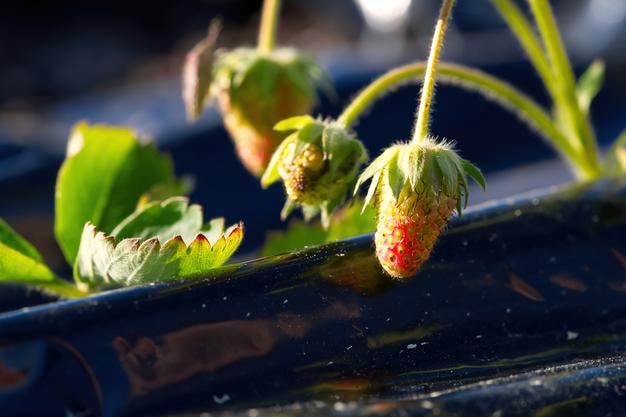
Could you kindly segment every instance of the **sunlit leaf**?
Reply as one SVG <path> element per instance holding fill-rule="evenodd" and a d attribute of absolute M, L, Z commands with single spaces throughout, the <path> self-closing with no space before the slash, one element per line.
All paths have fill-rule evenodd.
<path fill-rule="evenodd" d="M 220 218 L 213 220 L 207 224 L 203 224 L 201 207 L 197 205 L 189 205 L 187 198 L 177 197 L 161 202 L 151 203 L 129 216 L 110 234 L 99 231 L 94 225 L 87 223 L 84 228 L 74 272 L 75 279 L 83 288 L 102 288 L 198 277 L 205 276 L 209 271 L 222 265 L 229 259 L 241 243 L 243 236 L 243 225 L 237 224 L 224 231 L 224 220 Z"/>
<path fill-rule="evenodd" d="M 18 252 L 28 257 L 40 262 L 43 260 L 41 255 L 37 249 L 8 225 L 4 220 L 0 218 L 0 243 L 1 243 Z"/>
<path fill-rule="evenodd" d="M 305 223 L 297 220 L 291 221 L 286 231 L 275 231 L 268 233 L 262 252 L 264 256 L 274 255 L 304 248 L 304 247 L 317 245 L 363 234 L 369 233 L 375 230 L 376 225 L 374 207 L 368 206 L 361 215 L 362 201 L 356 200 L 352 205 L 345 207 L 332 215 L 329 229 L 325 230 L 319 222 L 313 223 Z"/>
<path fill-rule="evenodd" d="M 30 285 L 53 291 L 65 296 L 72 297 L 82 295 L 79 291 L 69 283 L 59 278 L 44 264 L 40 254 L 34 247 L 12 229 L 0 218 L 0 282 L 6 282 Z"/>
<path fill-rule="evenodd" d="M 89 126 L 83 122 L 74 127 L 68 149 L 68 155 L 59 172 L 56 188 L 55 234 L 65 256 L 69 263 L 73 263 L 77 253 L 82 231 L 85 223 L 90 222 L 103 231 L 109 232 L 122 220 L 134 211 L 140 196 L 152 189 L 155 185 L 174 181 L 172 162 L 168 157 L 159 153 L 151 144 L 140 143 L 135 133 L 127 128 L 95 125 Z"/>

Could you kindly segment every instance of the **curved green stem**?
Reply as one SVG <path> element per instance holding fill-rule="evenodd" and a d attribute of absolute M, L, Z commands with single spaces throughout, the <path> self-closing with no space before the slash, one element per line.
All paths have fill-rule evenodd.
<path fill-rule="evenodd" d="M 579 153 L 588 160 L 588 165 L 599 174 L 601 170 L 596 138 L 588 118 L 584 115 L 578 104 L 576 93 L 576 79 L 561 39 L 551 7 L 547 0 L 528 0 L 542 38 L 547 55 L 552 67 L 553 77 L 556 85 L 563 97 L 559 102 L 562 102 L 566 119 L 572 131 L 578 138 Z"/>
<path fill-rule="evenodd" d="M 424 75 L 426 68 L 426 62 L 418 62 L 393 69 L 378 77 L 364 88 L 352 101 L 344 110 L 336 120 L 345 127 L 350 127 L 355 124 L 360 116 L 377 100 L 399 86 L 412 82 L 418 82 L 420 78 Z"/>
<path fill-rule="evenodd" d="M 278 22 L 278 15 L 280 10 L 281 2 L 280 0 L 264 0 L 258 39 L 258 49 L 260 52 L 267 53 L 273 50 L 275 43 L 276 34 Z"/>
<path fill-rule="evenodd" d="M 571 145 L 566 137 L 557 128 L 547 112 L 531 98 L 521 92 L 509 84 L 483 72 L 455 64 L 441 63 L 438 67 L 440 80 L 479 93 L 488 100 L 495 101 L 512 111 L 535 130 L 572 165 L 575 175 L 580 178 L 593 178 L 593 168 L 589 166 L 587 160 L 581 157 Z M 353 125 L 362 113 L 378 99 L 400 85 L 417 80 L 424 75 L 426 68 L 426 63 L 421 62 L 403 66 L 389 71 L 375 80 L 357 95 L 357 96 L 338 118 L 339 122 L 346 127 Z"/>
<path fill-rule="evenodd" d="M 436 72 L 445 35 L 452 8 L 454 4 L 454 0 L 443 0 L 438 19 L 435 29 L 428 60 L 420 99 L 412 141 L 418 143 L 426 138 L 428 133 L 429 121 L 436 78 Z"/>

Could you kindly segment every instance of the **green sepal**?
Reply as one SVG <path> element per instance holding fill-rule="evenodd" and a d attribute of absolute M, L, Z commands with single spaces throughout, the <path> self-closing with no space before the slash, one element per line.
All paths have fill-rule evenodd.
<path fill-rule="evenodd" d="M 442 190 L 444 194 L 452 196 L 456 194 L 459 186 L 459 180 L 458 169 L 449 152 L 441 151 L 435 154 L 436 161 L 441 171 Z"/>
<path fill-rule="evenodd" d="M 304 145 L 307 143 L 316 144 L 321 140 L 324 129 L 324 125 L 320 123 L 315 121 L 312 123 L 307 124 L 297 131 L 297 136 L 300 141 L 305 142 L 301 144 Z"/>
<path fill-rule="evenodd" d="M 384 169 L 388 165 L 391 160 L 396 158 L 397 154 L 400 150 L 400 145 L 395 145 L 386 149 L 382 154 L 372 161 L 368 167 L 362 172 L 357 181 L 355 185 L 353 194 L 357 195 L 356 194 L 361 185 L 371 178 L 377 173 Z M 376 188 L 377 184 L 373 184 L 373 181 L 370 186 Z"/>
<path fill-rule="evenodd" d="M 297 205 L 294 201 L 289 198 L 287 198 L 283 207 L 281 211 L 280 217 L 283 221 L 287 219 L 288 217 L 293 211 L 297 206 Z"/>
<path fill-rule="evenodd" d="M 312 205 L 303 204 L 301 207 L 304 219 L 307 222 L 311 221 L 314 218 L 320 213 L 321 209 L 321 207 Z"/>
<path fill-rule="evenodd" d="M 290 136 L 281 142 L 280 144 L 274 152 L 261 178 L 261 185 L 264 189 L 268 187 L 275 182 L 280 178 L 279 167 L 282 161 L 289 144 L 292 142 L 293 138 Z"/>
<path fill-rule="evenodd" d="M 387 177 L 387 183 L 393 195 L 396 200 L 398 199 L 403 188 L 407 180 L 404 170 L 399 167 L 397 162 L 398 160 L 398 154 L 396 154 L 395 157 L 389 160 L 389 163 L 384 172 L 386 173 Z"/>
<path fill-rule="evenodd" d="M 336 177 L 339 170 L 344 162 L 354 155 L 358 155 L 355 168 L 367 161 L 367 153 L 362 143 L 358 140 L 346 134 L 345 128 L 333 126 L 332 124 L 325 127 L 322 136 L 322 147 L 324 154 L 324 159 L 328 160 L 330 174 L 332 178 Z"/>
<path fill-rule="evenodd" d="M 380 179 L 381 175 L 384 171 L 377 171 L 372 177 L 370 187 L 369 187 L 365 198 L 363 204 L 361 211 L 363 213 L 371 202 L 376 193 Z"/>
<path fill-rule="evenodd" d="M 290 131 L 300 130 L 307 125 L 315 122 L 315 119 L 309 115 L 301 115 L 292 117 L 282 120 L 275 124 L 274 130 L 283 132 Z"/>
<path fill-rule="evenodd" d="M 485 192 L 487 188 L 486 180 L 480 169 L 475 165 L 469 161 L 461 158 L 461 163 L 464 171 L 468 176 L 470 176 Z"/>

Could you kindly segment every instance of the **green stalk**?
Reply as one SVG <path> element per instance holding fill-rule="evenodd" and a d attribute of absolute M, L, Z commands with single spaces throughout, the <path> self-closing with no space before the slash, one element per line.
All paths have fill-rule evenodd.
<path fill-rule="evenodd" d="M 600 160 L 595 135 L 589 121 L 580 108 L 576 96 L 576 79 L 561 39 L 551 7 L 547 0 L 528 0 L 543 42 L 552 70 L 555 83 L 562 96 L 563 108 L 571 129 L 578 137 L 581 156 L 587 159 L 589 167 L 594 171 L 594 176 L 601 175 Z"/>
<path fill-rule="evenodd" d="M 460 65 L 441 63 L 438 67 L 439 78 L 441 82 L 455 85 L 480 94 L 488 100 L 497 102 L 513 112 L 535 130 L 559 153 L 570 163 L 576 176 L 582 179 L 590 178 L 593 174 L 593 169 L 588 166 L 588 162 L 578 154 L 561 131 L 556 128 L 549 114 L 531 98 L 507 83 L 483 72 Z M 425 62 L 420 62 L 399 67 L 389 71 L 376 79 L 360 92 L 336 120 L 346 127 L 352 126 L 364 112 L 377 100 L 400 85 L 417 80 L 427 71 Z"/>
<path fill-rule="evenodd" d="M 278 22 L 278 17 L 281 4 L 281 0 L 264 0 L 258 39 L 258 51 L 264 53 L 269 53 L 274 49 Z"/>
<path fill-rule="evenodd" d="M 65 298 L 82 298 L 90 294 L 83 292 L 79 290 L 76 286 L 69 282 L 60 278 L 56 278 L 51 281 L 43 281 L 36 283 L 31 284 L 42 289 L 59 295 Z"/>
<path fill-rule="evenodd" d="M 558 94 L 558 89 L 556 89 L 553 75 L 546 56 L 540 41 L 537 37 L 530 23 L 512 0 L 491 0 L 491 2 L 517 38 L 520 44 L 537 72 L 545 87 L 554 101 L 557 102 Z"/>
<path fill-rule="evenodd" d="M 416 122 L 413 135 L 412 142 L 417 144 L 427 137 L 429 125 L 429 121 L 436 78 L 436 73 L 444 38 L 452 8 L 454 4 L 454 0 L 443 0 L 438 19 L 435 29 L 425 73 L 421 96 L 416 118 Z"/>

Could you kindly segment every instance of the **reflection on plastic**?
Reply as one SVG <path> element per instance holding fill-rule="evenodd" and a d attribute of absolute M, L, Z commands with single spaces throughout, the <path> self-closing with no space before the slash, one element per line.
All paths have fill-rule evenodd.
<path fill-rule="evenodd" d="M 315 313 L 308 319 L 295 314 L 283 313 L 274 318 L 247 320 L 234 320 L 189 326 L 163 335 L 157 339 L 141 337 L 133 344 L 121 336 L 116 337 L 113 344 L 119 355 L 120 361 L 130 381 L 132 395 L 136 396 L 145 394 L 161 387 L 182 381 L 203 372 L 214 372 L 228 365 L 247 359 L 262 357 L 270 353 L 281 339 L 286 338 L 300 339 L 316 326 L 331 320 L 346 320 L 360 317 L 359 306 L 349 306 L 338 302 Z"/>

